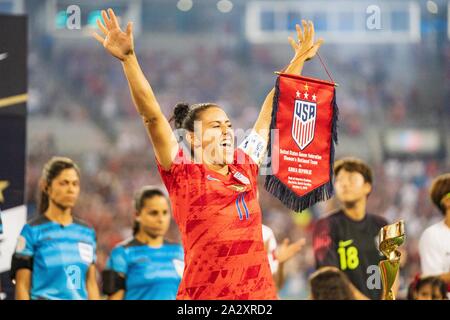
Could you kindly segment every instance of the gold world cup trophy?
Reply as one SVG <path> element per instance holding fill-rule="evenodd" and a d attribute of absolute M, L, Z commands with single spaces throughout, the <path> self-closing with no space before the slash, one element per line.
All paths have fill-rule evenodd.
<path fill-rule="evenodd" d="M 381 275 L 381 279 L 383 287 L 383 298 L 386 300 L 394 300 L 395 298 L 392 288 L 398 273 L 401 253 L 396 249 L 404 243 L 405 237 L 404 221 L 401 220 L 396 223 L 384 226 L 379 233 L 379 249 L 387 259 L 380 261 L 379 266 Z"/>

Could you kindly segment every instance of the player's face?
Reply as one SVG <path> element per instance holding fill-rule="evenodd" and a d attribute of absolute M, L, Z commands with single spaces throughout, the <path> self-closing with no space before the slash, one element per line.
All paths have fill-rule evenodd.
<path fill-rule="evenodd" d="M 200 119 L 202 123 L 202 134 L 201 145 L 203 154 L 203 158 L 206 162 L 220 165 L 225 164 L 229 164 L 233 162 L 234 144 L 234 134 L 230 120 L 225 112 L 221 108 L 215 107 L 211 107 L 204 111 L 200 115 Z"/>
<path fill-rule="evenodd" d="M 433 298 L 433 288 L 431 284 L 425 284 L 427 285 L 423 285 L 416 293 L 416 300 L 432 300 Z"/>
<path fill-rule="evenodd" d="M 80 182 L 78 174 L 76 170 L 71 168 L 63 170 L 57 177 L 53 179 L 50 185 L 47 190 L 48 195 L 50 200 L 63 209 L 72 208 L 74 207 L 78 198 L 80 191 Z"/>
<path fill-rule="evenodd" d="M 443 206 L 446 210 L 447 212 L 450 208 L 450 195 L 449 197 L 448 195 L 444 197 L 441 201 L 441 202 Z"/>
<path fill-rule="evenodd" d="M 170 213 L 169 206 L 168 202 L 166 198 L 161 196 L 153 196 L 153 197 L 145 199 L 143 207 L 139 213 L 137 217 L 137 221 L 139 222 L 140 226 L 149 236 L 154 237 L 163 236 L 167 233 L 170 223 Z"/>
<path fill-rule="evenodd" d="M 365 181 L 363 175 L 356 171 L 352 172 L 344 169 L 341 169 L 335 179 L 335 189 L 338 200 L 344 203 L 353 203 L 367 197 L 371 190 L 371 185 Z"/>

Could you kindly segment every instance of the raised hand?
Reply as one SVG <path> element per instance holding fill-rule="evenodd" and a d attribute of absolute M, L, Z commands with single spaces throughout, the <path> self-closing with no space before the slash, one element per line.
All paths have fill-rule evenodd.
<path fill-rule="evenodd" d="M 300 25 L 296 24 L 297 37 L 297 41 L 290 37 L 288 38 L 289 42 L 294 50 L 295 55 L 291 62 L 298 59 L 307 60 L 313 58 L 316 54 L 319 48 L 324 41 L 322 38 L 321 38 L 315 42 L 314 41 L 315 32 L 313 23 L 310 21 L 306 22 L 305 20 L 302 20 L 303 32 Z"/>
<path fill-rule="evenodd" d="M 284 263 L 301 251 L 306 242 L 307 241 L 303 238 L 293 243 L 290 243 L 290 240 L 286 238 L 279 247 L 276 256 L 279 263 Z"/>
<path fill-rule="evenodd" d="M 96 33 L 92 34 L 95 39 L 100 42 L 109 53 L 120 60 L 123 61 L 134 52 L 134 44 L 132 30 L 133 26 L 132 22 L 128 22 L 125 32 L 121 30 L 116 15 L 112 9 L 108 9 L 108 13 L 102 9 L 101 14 L 103 19 L 103 23 L 97 18 L 97 24 L 103 34 L 103 37 Z"/>

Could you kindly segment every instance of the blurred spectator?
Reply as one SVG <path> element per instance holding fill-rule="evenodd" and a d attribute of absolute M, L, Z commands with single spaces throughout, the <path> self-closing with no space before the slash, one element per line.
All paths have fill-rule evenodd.
<path fill-rule="evenodd" d="M 447 291 L 445 282 L 444 282 L 438 277 L 428 276 L 430 277 L 418 277 L 413 280 L 409 286 L 407 300 L 447 300 L 446 291 Z"/>
<path fill-rule="evenodd" d="M 310 281 L 311 292 L 310 299 L 315 300 L 367 300 L 367 298 L 360 294 L 355 288 L 345 274 L 345 273 L 334 267 L 322 267 L 310 276 Z"/>

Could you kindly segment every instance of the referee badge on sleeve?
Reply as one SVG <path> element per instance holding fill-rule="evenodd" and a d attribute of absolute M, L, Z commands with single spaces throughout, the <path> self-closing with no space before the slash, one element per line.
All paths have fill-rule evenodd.
<path fill-rule="evenodd" d="M 26 247 L 26 241 L 25 237 L 21 236 L 19 236 L 17 241 L 16 248 L 16 252 L 19 253 L 23 252 Z"/>
<path fill-rule="evenodd" d="M 184 261 L 177 259 L 173 259 L 172 261 L 175 269 L 178 275 L 181 277 L 183 276 L 184 268 Z"/>
<path fill-rule="evenodd" d="M 92 263 L 94 258 L 94 250 L 92 245 L 87 243 L 79 242 L 78 245 L 79 253 L 82 260 L 87 263 Z"/>

